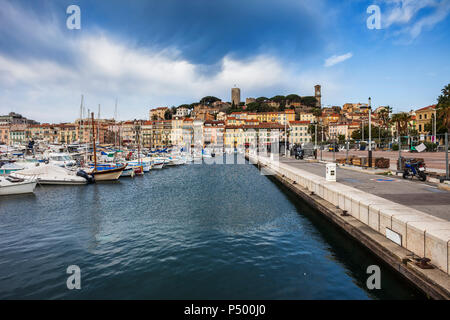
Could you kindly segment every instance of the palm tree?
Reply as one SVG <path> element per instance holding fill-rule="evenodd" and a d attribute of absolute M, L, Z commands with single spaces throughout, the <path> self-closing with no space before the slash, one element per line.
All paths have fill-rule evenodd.
<path fill-rule="evenodd" d="M 442 92 L 442 96 L 441 94 L 438 99 L 438 103 L 436 107 L 438 118 L 442 119 L 443 123 L 443 128 L 447 128 L 447 133 L 450 129 L 450 84 L 449 84 L 443 88 L 441 92 Z"/>
<path fill-rule="evenodd" d="M 390 122 L 390 117 L 391 107 L 388 106 L 380 111 L 379 114 L 379 118 L 382 124 L 382 127 L 386 129 L 387 132 Z"/>
<path fill-rule="evenodd" d="M 411 119 L 411 115 L 405 112 L 399 112 L 401 113 L 393 114 L 392 117 L 392 122 L 395 123 L 398 130 L 399 135 L 407 135 L 408 133 L 408 125 Z"/>

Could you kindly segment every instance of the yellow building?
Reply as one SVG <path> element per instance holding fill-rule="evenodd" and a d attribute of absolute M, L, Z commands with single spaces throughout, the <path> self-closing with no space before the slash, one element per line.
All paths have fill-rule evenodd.
<path fill-rule="evenodd" d="M 289 143 L 292 144 L 302 144 L 311 142 L 312 140 L 311 134 L 308 131 L 308 130 L 310 123 L 309 121 L 290 121 L 289 124 L 290 131 L 289 132 Z"/>
<path fill-rule="evenodd" d="M 288 109 L 282 112 L 264 112 L 258 113 L 257 112 L 256 117 L 259 122 L 263 122 L 278 123 L 284 125 L 288 123 L 288 122 L 295 121 L 295 111 L 292 109 Z"/>
<path fill-rule="evenodd" d="M 307 121 L 311 123 L 315 122 L 316 120 L 316 118 L 313 113 L 305 112 L 300 112 L 299 115 L 299 121 Z"/>
<path fill-rule="evenodd" d="M 157 108 L 150 110 L 149 119 L 150 121 L 157 120 L 164 120 L 166 111 L 170 109 L 166 107 L 160 107 L 158 108 Z"/>
<path fill-rule="evenodd" d="M 78 134 L 79 130 L 77 130 L 77 126 L 74 124 L 61 124 L 54 127 L 57 128 L 58 140 L 58 142 L 64 144 L 71 144 L 77 141 L 78 141 Z"/>
<path fill-rule="evenodd" d="M 224 147 L 227 148 L 235 148 L 244 146 L 243 126 L 226 125 L 225 127 L 224 136 Z"/>
<path fill-rule="evenodd" d="M 29 126 L 27 129 L 30 139 L 36 140 L 40 140 L 45 141 L 50 143 L 54 143 L 58 142 L 59 139 L 58 128 L 54 125 L 49 124 L 45 123 L 47 124 L 33 125 Z"/>
<path fill-rule="evenodd" d="M 183 122 L 184 124 L 183 118 L 177 117 L 176 117 L 171 120 L 171 139 L 170 139 L 173 145 L 180 146 L 183 144 Z"/>
<path fill-rule="evenodd" d="M 322 121 L 324 125 L 329 125 L 331 123 L 337 123 L 339 120 L 340 119 L 340 115 L 335 113 L 331 114 L 329 114 L 322 116 Z"/>
<path fill-rule="evenodd" d="M 267 123 L 260 123 L 256 125 L 230 126 L 225 126 L 224 139 L 224 146 L 227 148 L 238 148 L 254 146 L 270 145 L 274 143 L 278 144 L 283 138 L 284 131 L 284 127 L 282 124 L 265 122 Z"/>
<path fill-rule="evenodd" d="M 0 127 L 0 144 L 4 144 L 9 145 L 9 126 L 3 125 L 1 126 Z"/>
<path fill-rule="evenodd" d="M 431 105 L 426 107 L 425 107 L 415 111 L 416 121 L 416 130 L 417 130 L 419 134 L 427 134 L 430 132 L 425 131 L 425 125 L 433 122 L 432 121 L 432 120 L 435 116 L 436 109 L 436 105 Z"/>

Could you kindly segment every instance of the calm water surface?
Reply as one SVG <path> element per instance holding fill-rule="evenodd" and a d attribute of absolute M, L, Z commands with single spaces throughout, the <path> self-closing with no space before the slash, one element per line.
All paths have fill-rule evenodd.
<path fill-rule="evenodd" d="M 125 178 L 116 183 L 81 186 L 51 186 L 37 187 L 35 195 L 0 197 L 0 299 L 220 299 L 415 299 L 423 297 L 359 245 L 349 239 L 316 212 L 298 200 L 272 179 L 264 176 L 252 165 L 187 165 L 152 172 L 143 177 Z M 382 273 L 382 289 L 374 291 L 366 289 L 366 267 L 373 264 L 380 265 Z M 78 265 L 81 269 L 81 290 L 68 290 L 66 286 L 68 265 Z"/>

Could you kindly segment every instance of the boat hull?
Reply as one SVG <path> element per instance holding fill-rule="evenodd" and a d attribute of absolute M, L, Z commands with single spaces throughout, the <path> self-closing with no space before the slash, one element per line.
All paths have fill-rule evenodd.
<path fill-rule="evenodd" d="M 92 174 L 93 175 L 96 182 L 101 181 L 113 181 L 118 180 L 122 173 L 125 168 L 125 166 L 117 168 L 116 168 L 98 171 L 93 171 Z"/>
<path fill-rule="evenodd" d="M 6 186 L 1 186 L 0 189 L 0 196 L 6 195 L 10 195 L 25 194 L 33 193 L 37 183 L 36 181 L 32 181 L 34 182 L 30 182 L 13 184 Z"/>
<path fill-rule="evenodd" d="M 127 168 L 125 171 L 124 169 L 120 177 L 133 177 L 134 175 L 134 170 L 131 168 Z"/>
<path fill-rule="evenodd" d="M 164 165 L 164 163 L 160 163 L 158 164 L 154 164 L 152 165 L 152 169 L 154 169 L 158 170 L 163 169 Z"/>
<path fill-rule="evenodd" d="M 39 184 L 46 185 L 83 185 L 87 184 L 87 180 L 84 179 L 84 181 L 77 181 L 59 180 L 49 180 L 38 178 Z"/>

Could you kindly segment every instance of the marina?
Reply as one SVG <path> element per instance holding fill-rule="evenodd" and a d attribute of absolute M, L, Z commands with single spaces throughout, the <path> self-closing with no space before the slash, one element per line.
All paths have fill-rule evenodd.
<path fill-rule="evenodd" d="M 141 177 L 81 186 L 66 186 L 44 185 L 37 187 L 33 195 L 3 196 L 0 201 L 0 299 L 122 299 L 279 299 L 421 299 L 425 297 L 358 243 L 347 236 L 281 185 L 265 176 L 261 176 L 257 168 L 249 164 L 230 164 L 216 165 L 192 163 L 153 171 Z M 381 290 L 367 290 L 367 265 L 381 265 L 383 274 Z M 69 291 L 66 287 L 68 265 L 78 265 L 82 271 L 82 290 Z M 237 157 L 234 163 L 243 163 Z"/>
<path fill-rule="evenodd" d="M 0 300 L 147 300 L 145 315 L 161 314 L 174 319 L 189 317 L 283 319 L 282 313 L 315 312 L 350 313 L 347 300 L 450 300 L 450 86 L 448 75 L 450 40 L 450 0 L 316 1 L 208 1 L 79 1 L 73 4 L 49 1 L 0 0 L 0 55 Z M 388 309 L 376 308 L 382 318 Z"/>

